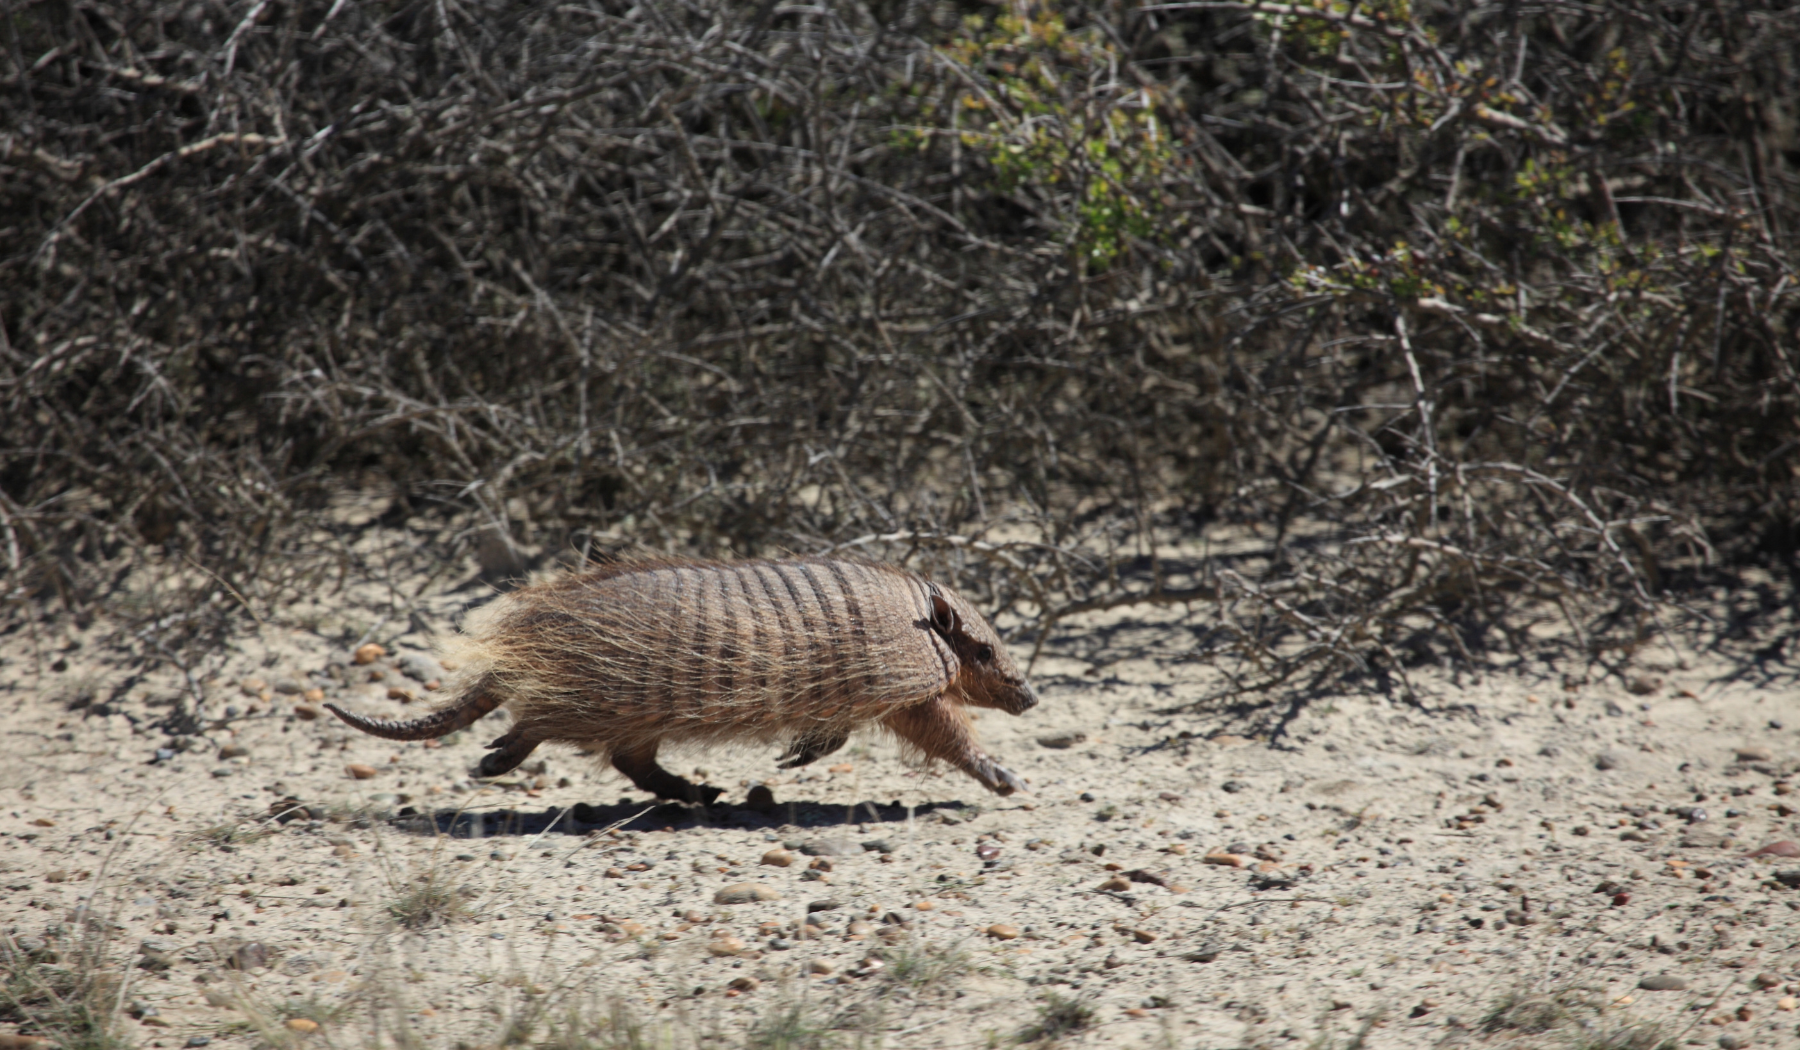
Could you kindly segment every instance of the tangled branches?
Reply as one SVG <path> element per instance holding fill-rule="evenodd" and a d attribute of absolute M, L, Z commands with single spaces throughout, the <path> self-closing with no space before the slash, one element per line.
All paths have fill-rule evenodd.
<path fill-rule="evenodd" d="M 95 569 L 139 550 L 205 567 L 205 579 L 269 598 L 330 573 L 327 506 L 346 490 L 383 492 L 396 513 L 466 522 L 455 543 L 754 552 L 845 545 L 932 562 L 1042 632 L 1073 612 L 1140 602 L 1215 602 L 1219 623 L 1196 654 L 1249 661 L 1248 684 L 1533 648 L 1549 615 L 1589 654 L 1632 651 L 1665 625 L 1667 602 L 1711 574 L 1761 562 L 1795 571 L 1800 390 L 1794 374 L 1797 13 L 1758 3 L 1163 4 L 735 3 L 724 0 L 518 4 L 487 0 L 24 0 L 10 9 L 0 83 L 0 536 L 15 601 L 56 589 L 81 606 L 118 583 Z"/>

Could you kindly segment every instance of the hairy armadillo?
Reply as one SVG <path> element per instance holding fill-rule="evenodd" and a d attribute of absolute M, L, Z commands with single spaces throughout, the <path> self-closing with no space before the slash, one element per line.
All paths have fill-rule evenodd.
<path fill-rule="evenodd" d="M 1020 715 L 1038 700 L 988 622 L 958 593 L 903 569 L 854 559 L 805 558 L 735 562 L 663 561 L 625 562 L 563 576 L 504 595 L 472 618 L 452 652 L 462 663 L 453 701 L 418 721 L 396 722 L 365 718 L 326 704 L 340 719 L 368 733 L 391 739 L 432 739 L 463 728 L 504 705 L 515 721 L 479 764 L 482 776 L 496 776 L 517 767 L 541 742 L 565 743 L 604 758 L 641 789 L 660 797 L 712 803 L 721 789 L 690 782 L 663 769 L 655 758 L 662 743 L 783 742 L 782 768 L 805 765 L 840 748 L 858 726 L 884 726 L 918 757 L 948 762 L 1003 796 L 1025 786 L 978 747 L 965 706 L 989 707 Z"/>

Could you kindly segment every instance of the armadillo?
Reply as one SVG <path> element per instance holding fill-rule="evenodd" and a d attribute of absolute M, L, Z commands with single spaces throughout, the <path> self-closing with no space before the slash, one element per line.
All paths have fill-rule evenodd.
<path fill-rule="evenodd" d="M 383 738 L 407 740 L 443 737 L 504 706 L 515 720 L 478 764 L 483 777 L 510 772 L 542 743 L 562 743 L 603 758 L 641 789 L 663 798 L 713 803 L 722 789 L 690 782 L 657 764 L 662 743 L 781 743 L 781 767 L 801 767 L 841 748 L 859 726 L 884 727 L 916 758 L 944 761 L 1003 796 L 1025 785 L 978 746 L 966 707 L 986 707 L 1022 715 L 1038 698 L 986 619 L 956 591 L 894 566 L 839 557 L 725 562 L 673 560 L 623 562 L 560 576 L 504 595 L 473 615 L 450 652 L 461 661 L 449 703 L 421 719 L 399 722 L 364 717 L 325 705 L 349 725 Z"/>

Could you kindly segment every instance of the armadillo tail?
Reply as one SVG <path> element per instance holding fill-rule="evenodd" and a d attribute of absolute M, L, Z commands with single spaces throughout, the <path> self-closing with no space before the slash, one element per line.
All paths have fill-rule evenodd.
<path fill-rule="evenodd" d="M 410 721 L 394 721 L 370 718 L 350 713 L 330 703 L 323 705 L 344 722 L 368 734 L 393 740 L 416 740 L 441 737 L 465 728 L 502 705 L 502 699 L 490 691 L 478 691 L 460 704 L 440 710 L 422 718 Z"/>

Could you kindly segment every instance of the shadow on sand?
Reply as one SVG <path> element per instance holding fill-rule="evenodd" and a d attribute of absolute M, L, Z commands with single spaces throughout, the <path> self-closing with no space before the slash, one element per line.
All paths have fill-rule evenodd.
<path fill-rule="evenodd" d="M 896 802 L 861 801 L 852 805 L 828 804 L 810 800 L 794 800 L 763 807 L 716 803 L 711 806 L 649 801 L 604 805 L 578 803 L 535 810 L 506 807 L 494 808 L 440 809 L 422 813 L 407 806 L 389 821 L 395 828 L 413 834 L 468 838 L 512 838 L 550 833 L 580 835 L 612 827 L 636 831 L 677 830 L 699 827 L 733 828 L 750 830 L 786 827 L 825 829 L 859 825 L 905 825 L 908 820 L 945 812 L 967 820 L 980 811 L 979 807 L 960 801 L 935 802 L 909 808 Z"/>

